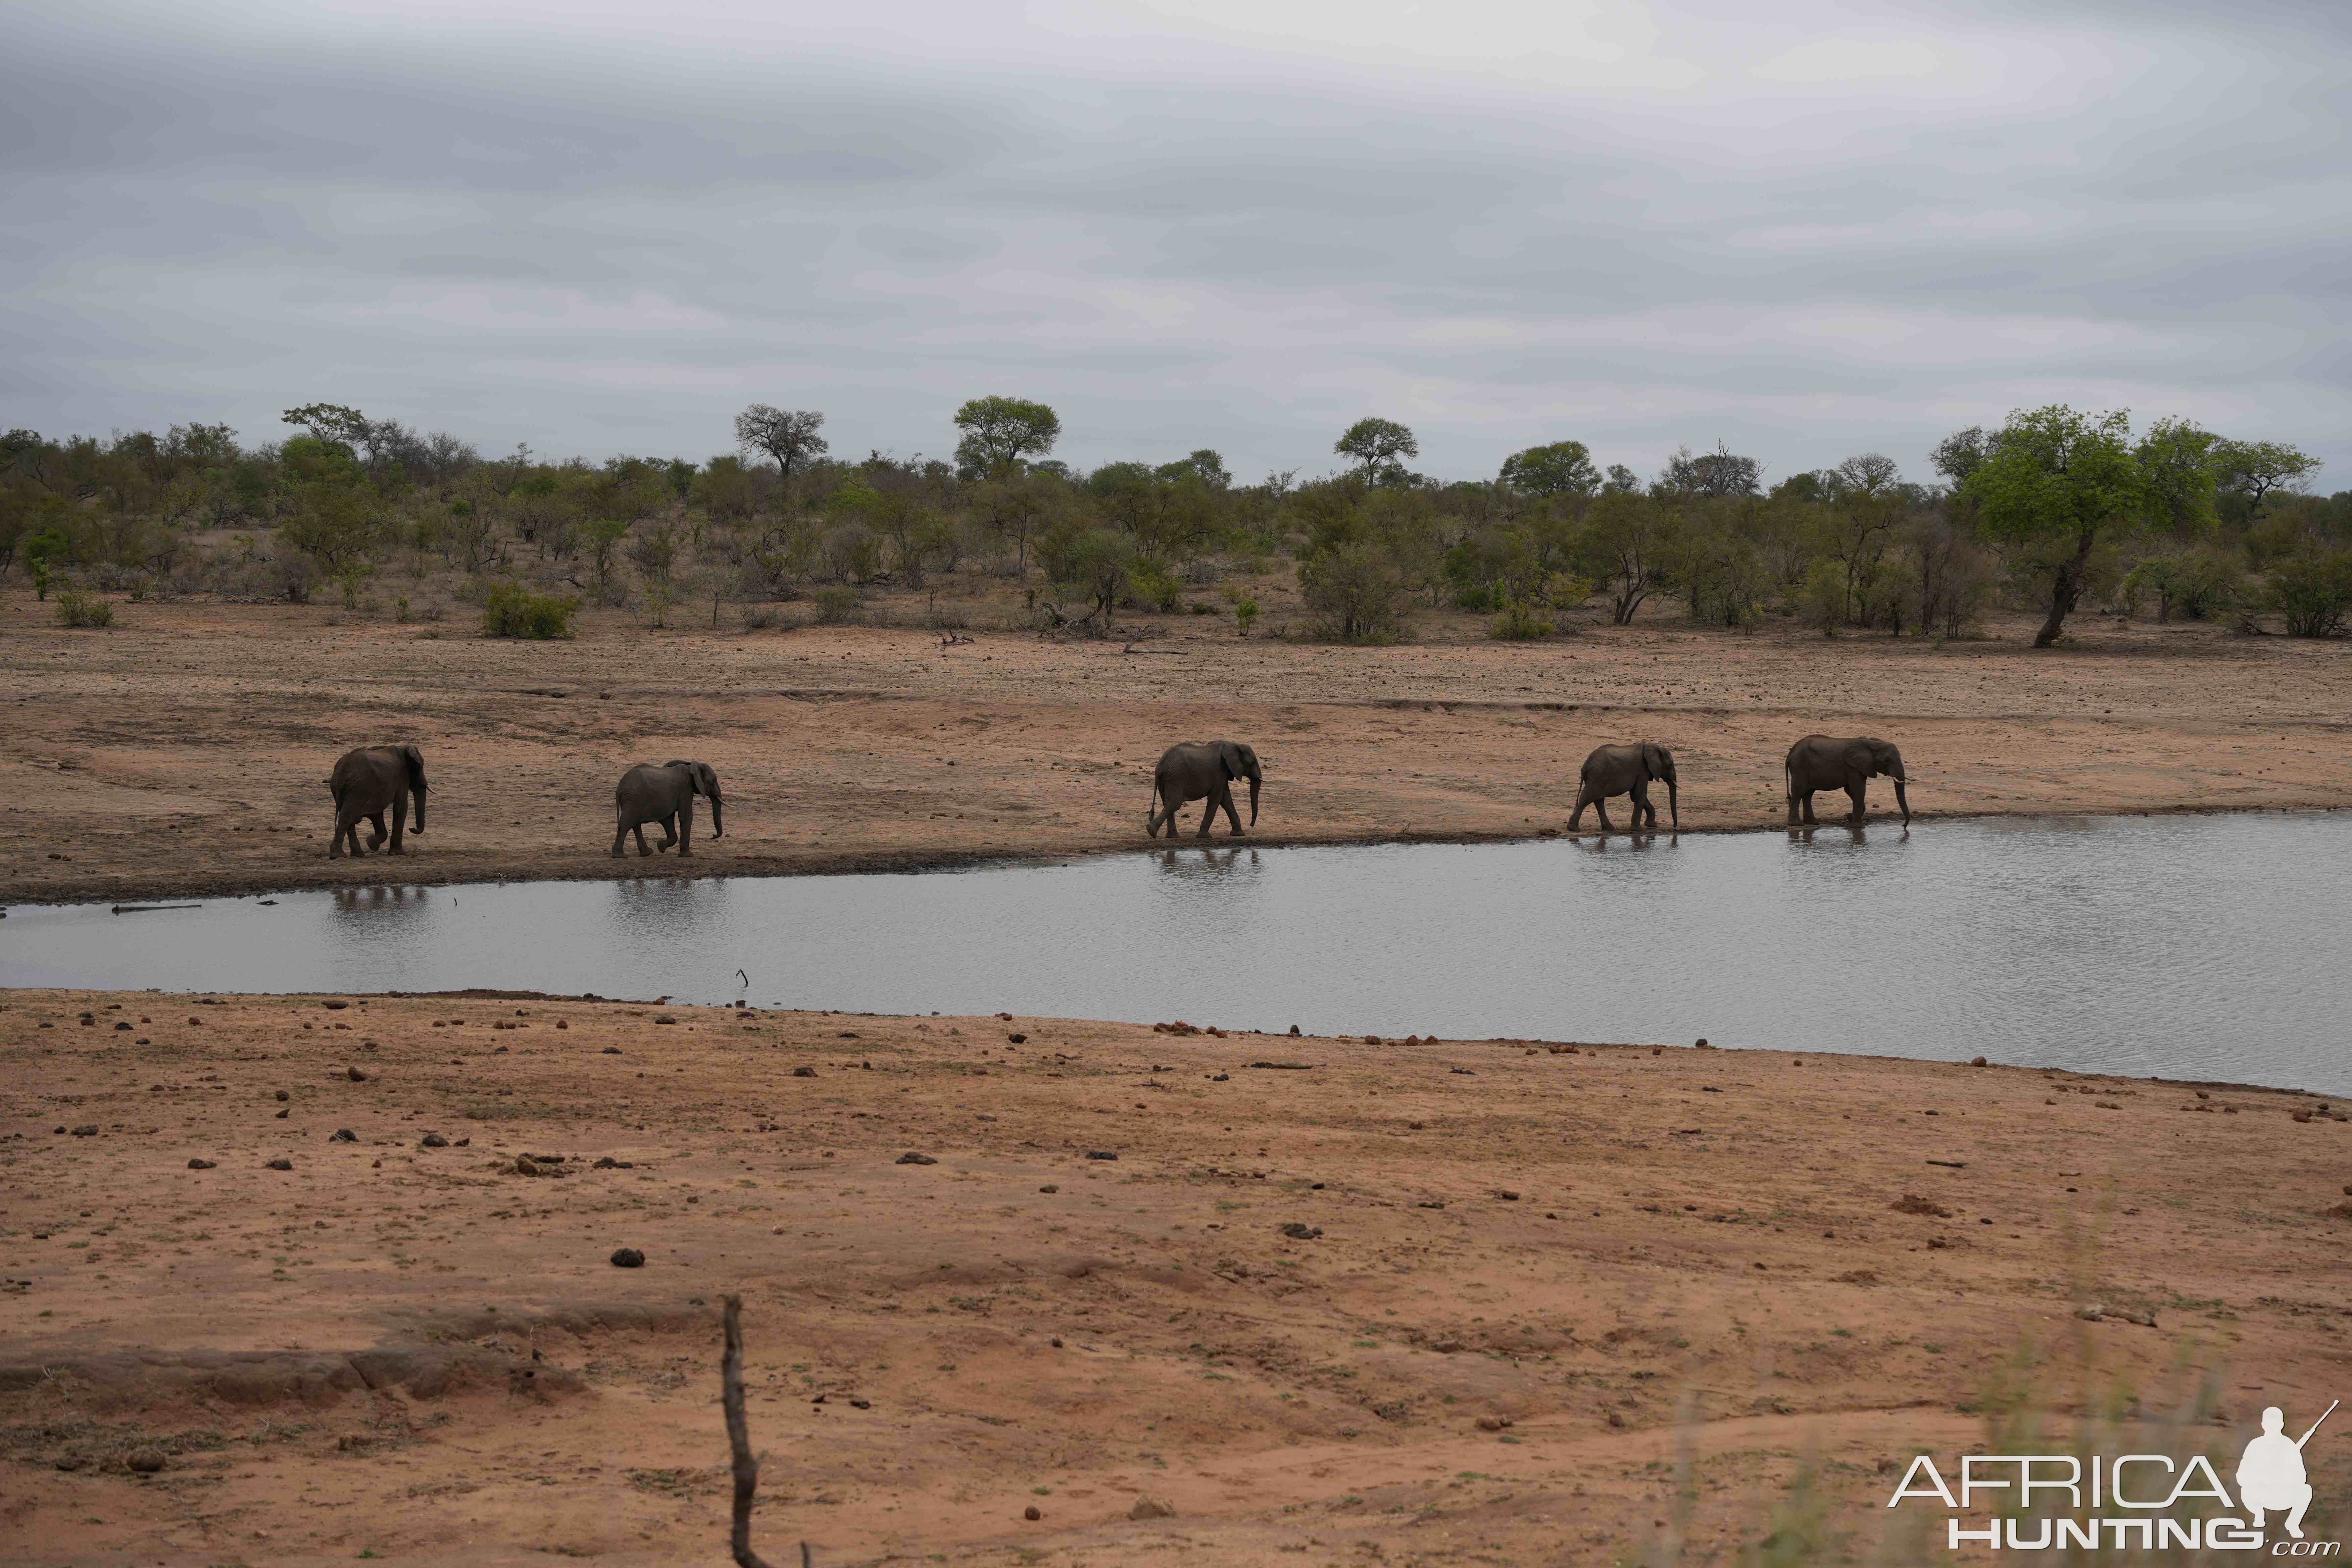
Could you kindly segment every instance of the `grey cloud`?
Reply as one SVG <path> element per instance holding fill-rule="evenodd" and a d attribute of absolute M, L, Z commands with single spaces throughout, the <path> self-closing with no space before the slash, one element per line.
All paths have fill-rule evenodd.
<path fill-rule="evenodd" d="M 2181 58 L 2096 100 L 1916 110 L 1820 92 L 1791 99 L 1786 125 L 1745 109 L 1711 132 L 1652 103 L 1587 95 L 1150 83 L 1118 91 L 1075 78 L 868 60 L 715 61 L 701 78 L 661 63 L 499 74 L 495 61 L 436 67 L 417 48 L 380 63 L 242 48 L 204 55 L 52 26 L 0 66 L 0 144 L 12 222 L 0 245 L 11 365 L 0 374 L 0 422 L 58 430 L 224 417 L 262 437 L 286 403 L 318 395 L 541 451 L 714 450 L 744 401 L 827 407 L 837 449 L 945 450 L 962 398 L 1003 390 L 1055 401 L 1077 462 L 1220 447 L 1241 472 L 1323 465 L 1339 425 L 1374 409 L 1415 424 L 1433 470 L 1486 474 L 1516 446 L 1568 434 L 1643 468 L 1676 443 L 1730 440 L 1785 473 L 1877 447 L 1920 470 L 1934 438 L 2030 400 L 2111 398 L 2298 441 L 2345 464 L 2347 395 L 2343 53 L 2181 18 L 2212 57 L 2209 90 L 2183 99 Z M 2069 26 L 2126 26 L 2078 5 Z"/>

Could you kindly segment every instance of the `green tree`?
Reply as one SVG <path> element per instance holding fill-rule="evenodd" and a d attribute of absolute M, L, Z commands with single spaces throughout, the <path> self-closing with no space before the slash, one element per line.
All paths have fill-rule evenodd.
<path fill-rule="evenodd" d="M 2322 464 L 2292 446 L 2270 441 L 2246 442 L 2218 439 L 2212 454 L 2217 487 L 2233 521 L 2248 524 L 2261 521 L 2273 492 L 2292 489 Z"/>
<path fill-rule="evenodd" d="M 325 403 L 316 403 L 284 410 L 281 422 L 303 427 L 320 444 L 340 445 L 355 453 L 357 447 L 368 441 L 373 428 L 370 421 L 356 408 Z"/>
<path fill-rule="evenodd" d="M 2145 488 L 2148 521 L 2187 538 L 2200 532 L 2213 521 L 2217 449 L 2223 444 L 2219 437 L 2184 420 L 2167 418 L 2158 420 L 2134 449 Z"/>
<path fill-rule="evenodd" d="M 1362 466 L 1361 476 L 1368 483 L 1391 483 L 1404 473 L 1400 459 L 1419 457 L 1417 438 L 1408 427 L 1397 422 L 1375 416 L 1366 416 L 1350 425 L 1335 444 L 1334 453 L 1352 458 Z"/>
<path fill-rule="evenodd" d="M 1681 516 L 1653 498 L 1628 492 L 1612 492 L 1597 499 L 1579 543 L 1588 575 L 1611 595 L 1612 625 L 1629 625 L 1646 597 L 1661 589 L 1676 558 L 1681 531 Z"/>
<path fill-rule="evenodd" d="M 1602 483 L 1602 476 L 1592 462 L 1588 447 L 1580 441 L 1564 440 L 1520 450 L 1505 459 L 1498 475 L 1501 482 L 1520 492 L 1549 498 L 1563 497 L 1580 499 L 1591 496 Z"/>
<path fill-rule="evenodd" d="M 1017 470 L 1025 461 L 1045 458 L 1059 438 L 1060 425 L 1056 413 L 1047 405 L 998 395 L 970 400 L 957 412 L 953 422 L 963 433 L 955 450 L 959 475 L 967 479 L 998 477 Z"/>
<path fill-rule="evenodd" d="M 2147 512 L 2147 485 L 2129 439 L 2128 416 L 2121 410 L 2095 416 L 2057 405 L 2011 414 L 1990 455 L 1969 475 L 1962 492 L 1979 506 L 1986 532 L 2049 573 L 2050 610 L 2033 642 L 2038 648 L 2054 645 L 2086 584 L 2094 550 L 2103 540 L 2137 526 Z"/>

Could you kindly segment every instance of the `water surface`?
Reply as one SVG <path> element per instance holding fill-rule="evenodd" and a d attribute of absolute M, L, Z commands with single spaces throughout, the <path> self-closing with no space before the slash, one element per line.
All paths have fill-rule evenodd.
<path fill-rule="evenodd" d="M 2135 1074 L 2222 1079 L 2352 1092 L 2345 1020 L 2352 1012 L 2344 893 L 2352 883 L 2352 818 L 2268 815 L 2170 818 L 1999 818 L 1852 830 L 1482 845 L 1255 848 L 1228 845 L 925 874 L 385 888 L 209 900 L 197 910 L 113 916 L 104 906 L 16 907 L 0 925 L 0 984 L 257 992 L 438 990 L 477 986 L 893 1013 L 996 1012 L 1356 1034 L 1674 1042 L 2005 1060 Z"/>

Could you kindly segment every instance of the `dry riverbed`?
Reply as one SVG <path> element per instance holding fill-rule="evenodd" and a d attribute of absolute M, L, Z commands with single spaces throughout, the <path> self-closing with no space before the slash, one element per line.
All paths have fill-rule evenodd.
<path fill-rule="evenodd" d="M 112 630 L 67 631 L 22 589 L 0 593 L 0 668 L 8 684 L 0 748 L 0 902 L 126 899 L 409 880 L 607 877 L 641 868 L 610 859 L 613 784 L 629 763 L 689 756 L 715 765 L 728 797 L 727 836 L 659 868 L 715 874 L 873 868 L 1013 855 L 1083 853 L 1140 845 L 1153 759 L 1172 741 L 1223 735 L 1253 742 L 1268 768 L 1259 842 L 1500 837 L 1561 829 L 1585 752 L 1607 740 L 1655 738 L 1679 752 L 1686 827 L 1768 827 L 1781 820 L 1780 757 L 1806 731 L 1882 734 L 1903 747 L 1923 815 L 2322 807 L 2352 805 L 2352 648 L 2189 626 L 2117 626 L 2082 616 L 2071 647 L 2034 653 L 2026 623 L 1996 625 L 1996 639 L 1938 644 L 1764 631 L 1749 637 L 1664 621 L 1519 646 L 1488 641 L 1469 617 L 1425 617 L 1423 639 L 1391 648 L 1335 648 L 1234 636 L 1181 617 L 1152 643 L 1055 642 L 998 630 L 950 647 L 912 629 L 652 630 L 614 611 L 590 614 L 573 643 L 485 641 L 464 621 L 409 626 L 312 606 L 125 603 Z M 434 785 L 427 829 L 402 860 L 326 861 L 331 814 L 324 779 L 345 748 L 390 738 L 421 742 Z"/>
<path fill-rule="evenodd" d="M 1881 1506 L 1912 1452 L 1969 1444 L 2022 1405 L 2066 1434 L 2090 1410 L 2148 1417 L 2126 1442 L 2237 1448 L 2267 1403 L 2305 1422 L 2346 1386 L 2347 1123 L 2312 1096 L 1955 1064 L 1668 1047 L 1222 1035 L 1033 1018 L 882 1018 L 472 994 L 390 999 L 9 992 L 0 1010 L 0 1536 L 11 1563 L 707 1563 L 722 1557 L 728 1488 L 718 1392 L 719 1299 L 744 1297 L 754 1442 L 768 1453 L 755 1534 L 770 1562 L 986 1563 L 1735 1563 L 1773 1531 L 1825 1528 L 1883 1561 L 1916 1561 Z M 2346 1495 L 2341 1444 L 2313 1446 L 2323 1499 Z"/>

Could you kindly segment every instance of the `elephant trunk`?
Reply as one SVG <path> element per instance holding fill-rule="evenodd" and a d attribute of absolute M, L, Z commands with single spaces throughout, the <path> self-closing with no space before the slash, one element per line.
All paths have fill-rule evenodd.
<path fill-rule="evenodd" d="M 1894 779 L 1894 786 L 1898 804 L 1903 815 L 1903 824 L 1906 828 L 1910 818 L 1905 778 L 1898 773 Z"/>
<path fill-rule="evenodd" d="M 1262 779 L 1261 773 L 1254 769 L 1249 775 L 1251 811 L 1250 825 L 1254 827 L 1257 819 L 1259 794 Z"/>
<path fill-rule="evenodd" d="M 722 800 L 715 795 L 709 797 L 713 839 L 723 837 L 723 828 Z"/>
<path fill-rule="evenodd" d="M 425 831 L 426 811 L 426 790 L 420 785 L 412 791 L 413 830 L 420 835 Z"/>
<path fill-rule="evenodd" d="M 1678 831 L 1679 825 L 1678 805 L 1678 785 L 1676 781 L 1671 777 L 1666 780 L 1670 805 L 1670 820 L 1675 830 Z"/>

